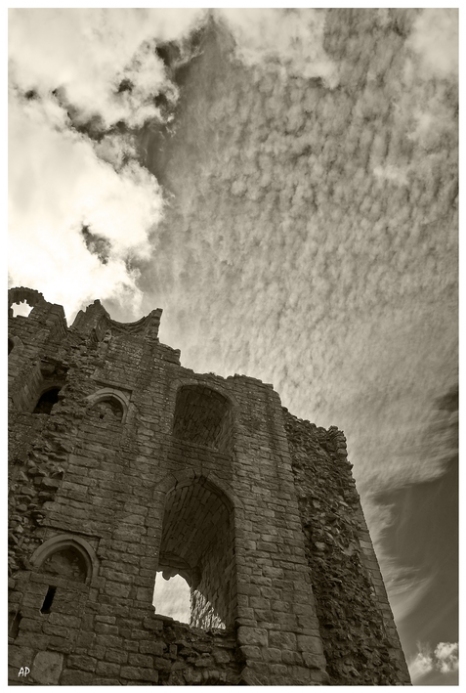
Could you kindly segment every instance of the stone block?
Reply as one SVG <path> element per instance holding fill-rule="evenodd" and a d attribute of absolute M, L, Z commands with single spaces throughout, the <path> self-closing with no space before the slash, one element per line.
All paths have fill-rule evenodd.
<path fill-rule="evenodd" d="M 23 632 L 27 631 L 34 632 L 39 633 L 37 632 L 42 632 L 42 628 L 43 624 L 39 618 L 32 619 L 28 618 L 21 618 L 21 631 Z"/>
<path fill-rule="evenodd" d="M 96 674 L 108 677 L 118 677 L 121 665 L 118 663 L 102 662 L 98 662 L 96 669 Z"/>
<path fill-rule="evenodd" d="M 128 598 L 130 593 L 130 585 L 114 582 L 107 580 L 105 586 L 105 593 L 113 597 L 119 597 Z"/>
<path fill-rule="evenodd" d="M 164 658 L 156 657 L 154 661 L 155 661 L 154 666 L 157 671 L 166 672 L 171 670 L 173 663 L 170 659 Z M 187 659 L 190 663 L 195 661 L 195 657 L 191 657 Z"/>
<path fill-rule="evenodd" d="M 85 671 L 94 672 L 97 664 L 97 660 L 92 657 L 85 655 L 77 655 L 71 654 L 67 659 L 67 668 L 79 669 Z"/>
<path fill-rule="evenodd" d="M 245 660 L 251 659 L 252 660 L 260 660 L 263 658 L 261 648 L 257 646 L 245 645 L 239 647 L 239 650 L 242 656 Z"/>
<path fill-rule="evenodd" d="M 157 684 L 158 682 L 158 673 L 157 671 L 140 667 L 122 666 L 120 673 L 121 678 L 126 679 L 132 681 L 146 681 L 150 683 Z"/>
<path fill-rule="evenodd" d="M 59 681 L 63 666 L 64 660 L 64 656 L 56 652 L 38 652 L 34 659 L 31 671 L 31 678 L 40 684 L 45 685 L 57 685 Z"/>
<path fill-rule="evenodd" d="M 302 652 L 308 652 L 317 655 L 323 654 L 323 650 L 321 638 L 317 636 L 301 635 L 297 634 L 297 640 L 298 650 Z"/>
<path fill-rule="evenodd" d="M 323 655 L 306 652 L 302 652 L 302 658 L 304 665 L 312 669 L 324 669 L 326 665 L 325 658 Z"/>
<path fill-rule="evenodd" d="M 264 661 L 271 662 L 280 663 L 282 660 L 282 652 L 280 649 L 271 647 L 264 648 L 262 650 L 262 654 Z"/>
<path fill-rule="evenodd" d="M 126 664 L 128 659 L 128 652 L 114 649 L 106 649 L 103 658 L 104 660 L 113 663 Z"/>
<path fill-rule="evenodd" d="M 93 673 L 70 669 L 64 671 L 61 677 L 60 681 L 60 685 L 67 685 L 86 686 L 90 685 L 95 684 L 95 674 Z"/>
<path fill-rule="evenodd" d="M 153 661 L 154 663 L 153 656 L 147 654 L 134 654 L 130 653 L 128 657 L 128 664 L 132 666 L 143 667 L 153 667 Z"/>
<path fill-rule="evenodd" d="M 269 644 L 271 647 L 275 647 L 279 648 L 283 650 L 289 650 L 296 651 L 297 642 L 296 635 L 293 633 L 281 631 L 269 631 Z"/>
<path fill-rule="evenodd" d="M 95 641 L 97 645 L 101 645 L 107 648 L 118 649 L 122 647 L 123 643 L 123 638 L 113 635 L 101 634 L 95 635 Z"/>
<path fill-rule="evenodd" d="M 240 626 L 238 629 L 238 641 L 239 645 L 254 645 L 259 646 L 263 645 L 268 646 L 268 635 L 267 630 L 258 628 L 254 628 L 246 626 Z"/>
<path fill-rule="evenodd" d="M 215 663 L 219 665 L 223 665 L 228 663 L 231 662 L 232 658 L 231 654 L 226 650 L 222 649 L 215 649 L 213 652 L 213 657 L 215 661 Z"/>
<path fill-rule="evenodd" d="M 119 628 L 115 625 L 108 624 L 106 623 L 102 623 L 96 622 L 94 629 L 96 633 L 101 633 L 105 634 L 118 635 L 119 631 Z"/>
<path fill-rule="evenodd" d="M 160 656 L 164 653 L 164 646 L 163 642 L 158 641 L 146 640 L 141 640 L 139 643 L 139 651 L 143 654 L 150 654 Z"/>

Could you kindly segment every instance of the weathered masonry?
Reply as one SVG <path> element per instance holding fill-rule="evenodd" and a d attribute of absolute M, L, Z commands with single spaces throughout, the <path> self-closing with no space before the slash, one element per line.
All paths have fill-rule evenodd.
<path fill-rule="evenodd" d="M 334 427 L 326 430 L 288 414 L 271 386 L 246 376 L 199 375 L 181 366 L 179 352 L 158 342 L 161 309 L 130 325 L 114 322 L 98 300 L 80 313 L 68 328 L 62 307 L 48 303 L 39 292 L 18 287 L 9 291 L 9 649 L 9 680 L 11 684 L 105 685 L 110 684 L 185 685 L 198 684 L 367 685 L 410 684 L 409 676 L 347 458 L 345 436 Z M 153 612 L 152 598 L 156 571 L 183 575 L 192 590 L 192 614 L 190 626 Z M 11 305 L 25 302 L 33 308 L 28 316 L 13 316 Z"/>

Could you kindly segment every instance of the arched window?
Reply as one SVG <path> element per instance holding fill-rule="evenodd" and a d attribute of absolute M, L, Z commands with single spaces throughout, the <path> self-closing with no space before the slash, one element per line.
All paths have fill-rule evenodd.
<path fill-rule="evenodd" d="M 8 355 L 10 354 L 14 347 L 14 343 L 12 339 L 8 338 Z"/>
<path fill-rule="evenodd" d="M 231 427 L 232 419 L 230 402 L 222 395 L 216 391 L 207 387 L 198 385 L 187 385 L 179 388 L 176 399 L 173 434 L 177 438 L 192 443 L 209 447 L 215 450 L 224 451 L 229 449 L 231 437 Z"/>
<path fill-rule="evenodd" d="M 186 580 L 191 589 L 191 625 L 204 628 L 227 627 L 233 623 L 236 600 L 233 525 L 233 506 L 225 494 L 213 483 L 202 477 L 176 486 L 167 495 L 159 556 L 159 569 L 167 577 L 179 574 Z"/>
<path fill-rule="evenodd" d="M 44 391 L 39 398 L 35 407 L 32 413 L 41 414 L 50 414 L 52 410 L 54 405 L 59 401 L 58 395 L 61 389 L 60 387 L 51 387 Z"/>
<path fill-rule="evenodd" d="M 99 390 L 93 393 L 87 397 L 88 402 L 87 415 L 97 420 L 101 420 L 111 422 L 125 422 L 127 416 L 129 404 L 129 395 L 114 388 L 107 387 Z"/>
<path fill-rule="evenodd" d="M 31 557 L 31 563 L 39 573 L 44 573 L 81 583 L 89 583 L 92 579 L 96 570 L 97 559 L 94 550 L 86 540 L 72 535 L 65 534 L 56 536 L 49 539 L 36 549 Z"/>
<path fill-rule="evenodd" d="M 102 419 L 108 421 L 114 421 L 121 422 L 124 414 L 123 408 L 121 402 L 114 397 L 106 397 L 95 402 L 89 411 L 92 416 L 98 419 Z"/>
<path fill-rule="evenodd" d="M 77 608 L 87 590 L 93 576 L 96 559 L 94 551 L 85 540 L 71 535 L 59 535 L 47 541 L 35 551 L 30 561 L 36 568 L 37 576 L 43 584 L 42 602 L 40 606 L 40 614 L 47 615 L 53 612 L 68 613 L 73 604 Z"/>
<path fill-rule="evenodd" d="M 72 546 L 68 546 L 56 551 L 47 557 L 42 564 L 39 572 L 64 577 L 79 582 L 85 583 L 87 579 L 87 565 L 82 553 Z"/>

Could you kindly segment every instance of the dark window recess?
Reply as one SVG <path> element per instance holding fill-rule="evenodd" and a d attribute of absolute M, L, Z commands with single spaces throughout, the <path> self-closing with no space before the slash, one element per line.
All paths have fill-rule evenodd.
<path fill-rule="evenodd" d="M 177 438 L 193 444 L 205 446 L 224 452 L 228 451 L 230 443 L 232 426 L 231 415 L 231 404 L 219 393 L 206 387 L 197 385 L 189 385 L 179 388 L 176 399 L 173 435 Z"/>
<path fill-rule="evenodd" d="M 58 402 L 58 394 L 61 388 L 52 388 L 42 393 L 34 409 L 33 413 L 50 414 L 54 405 Z"/>
<path fill-rule="evenodd" d="M 107 398 L 109 399 L 100 400 L 92 407 L 91 412 L 97 418 L 109 421 L 121 421 L 123 416 L 123 409 L 120 403 L 114 398 Z"/>
<path fill-rule="evenodd" d="M 50 614 L 52 605 L 55 595 L 56 591 L 56 587 L 50 586 L 45 597 L 44 601 L 40 610 L 42 614 Z"/>
<path fill-rule="evenodd" d="M 14 347 L 14 345 L 13 341 L 9 338 L 8 339 L 8 355 L 10 354 Z"/>
<path fill-rule="evenodd" d="M 72 547 L 67 547 L 59 551 L 55 552 L 45 560 L 40 569 L 41 572 L 58 575 L 79 582 L 86 583 L 87 569 L 85 561 L 81 555 Z"/>
<path fill-rule="evenodd" d="M 17 637 L 19 630 L 19 625 L 22 617 L 19 611 L 15 612 L 10 612 L 8 616 L 8 635 L 14 639 Z"/>

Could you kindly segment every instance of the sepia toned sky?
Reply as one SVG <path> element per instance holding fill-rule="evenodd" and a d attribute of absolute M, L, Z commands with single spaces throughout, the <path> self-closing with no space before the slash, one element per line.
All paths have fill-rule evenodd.
<path fill-rule="evenodd" d="M 291 413 L 325 427 L 336 424 L 347 436 L 349 454 L 414 684 L 451 685 L 458 680 L 457 559 L 457 409 L 441 400 L 455 392 L 458 378 L 458 11 L 453 9 L 67 10 L 13 10 L 9 12 L 9 285 L 35 287 L 50 301 L 63 304 L 70 322 L 78 309 L 100 297 L 114 319 L 132 322 L 156 307 L 163 308 L 160 340 L 182 351 L 182 364 L 199 372 L 245 373 L 272 383 Z"/>

